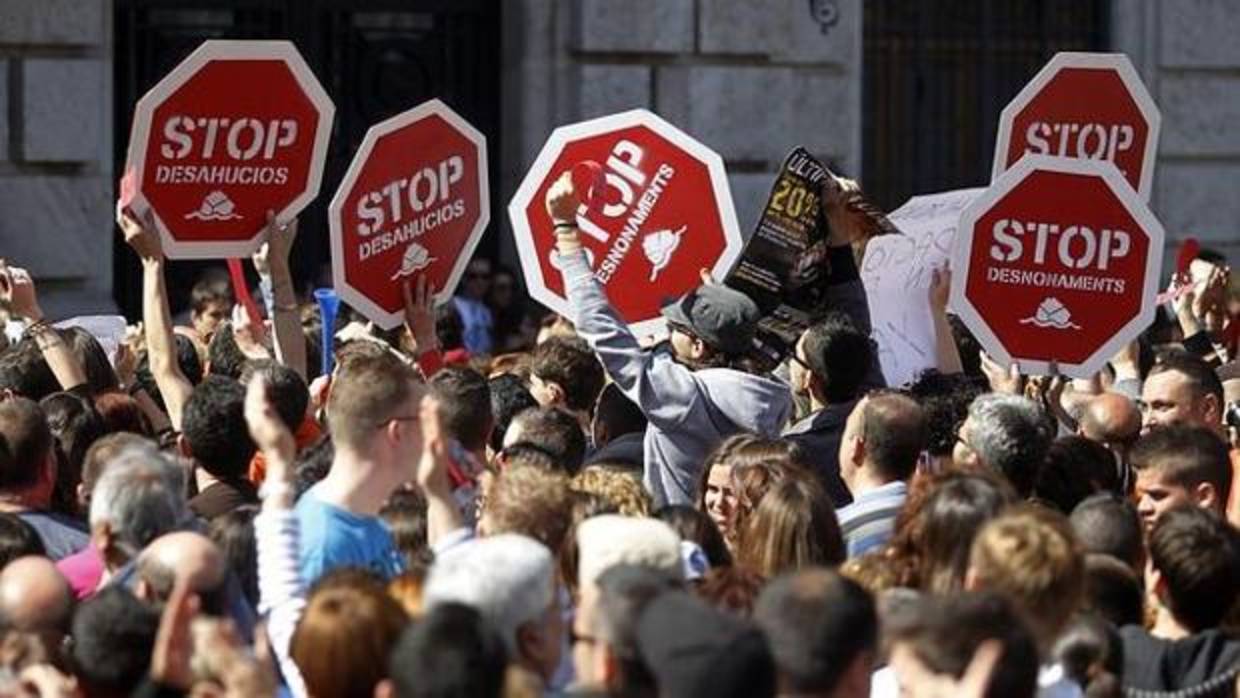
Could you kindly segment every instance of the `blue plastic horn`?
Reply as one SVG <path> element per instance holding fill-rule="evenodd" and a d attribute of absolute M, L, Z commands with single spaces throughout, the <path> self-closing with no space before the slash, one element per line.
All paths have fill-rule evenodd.
<path fill-rule="evenodd" d="M 321 315 L 321 375 L 330 375 L 334 365 L 334 346 L 335 324 L 340 302 L 340 298 L 333 288 L 321 288 L 314 291 L 314 297 L 319 306 Z"/>

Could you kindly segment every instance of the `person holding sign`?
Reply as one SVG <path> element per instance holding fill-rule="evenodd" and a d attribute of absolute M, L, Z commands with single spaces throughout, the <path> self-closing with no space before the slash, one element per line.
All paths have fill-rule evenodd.
<path fill-rule="evenodd" d="M 581 200 L 567 171 L 548 189 L 545 204 L 555 226 L 557 252 L 571 311 L 571 320 L 602 361 L 609 375 L 630 400 L 637 404 L 649 421 L 644 443 L 645 469 L 643 481 L 658 506 L 693 503 L 697 480 L 705 457 L 724 437 L 746 431 L 775 437 L 793 410 L 788 385 L 747 371 L 745 356 L 751 346 L 759 311 L 751 299 L 737 291 L 709 281 L 662 309 L 671 330 L 671 340 L 652 351 L 645 351 L 614 309 L 593 274 L 579 236 L 576 219 Z"/>

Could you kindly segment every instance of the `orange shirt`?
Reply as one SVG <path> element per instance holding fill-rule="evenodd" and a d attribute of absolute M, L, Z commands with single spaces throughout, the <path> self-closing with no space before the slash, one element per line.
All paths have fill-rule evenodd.
<path fill-rule="evenodd" d="M 320 436 L 322 431 L 316 421 L 311 417 L 306 417 L 295 433 L 294 437 L 296 447 L 299 452 L 316 441 Z M 249 479 L 256 486 L 261 486 L 265 478 L 266 468 L 265 459 L 261 451 L 256 451 L 250 463 L 249 470 Z"/>

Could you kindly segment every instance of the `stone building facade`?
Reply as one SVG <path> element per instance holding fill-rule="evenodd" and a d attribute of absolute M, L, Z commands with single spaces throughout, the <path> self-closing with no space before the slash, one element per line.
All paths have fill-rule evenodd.
<path fill-rule="evenodd" d="M 512 193 L 554 126 L 634 107 L 650 108 L 724 155 L 743 231 L 751 229 L 777 166 L 792 147 L 801 144 L 862 180 L 863 0 L 502 0 L 501 149 L 496 159 L 504 200 Z M 109 306 L 115 233 L 111 221 L 113 122 L 111 0 L 0 0 L 0 253 L 29 265 L 45 290 L 49 312 L 101 310 Z M 1240 263 L 1240 197 L 1236 193 L 1240 170 L 1240 78 L 1240 8 L 1231 0 L 1112 0 L 1110 48 L 1128 53 L 1164 113 L 1152 205 L 1174 240 L 1191 233 Z M 500 228 L 500 252 L 515 258 L 505 220 Z"/>
<path fill-rule="evenodd" d="M 45 310 L 51 317 L 112 309 L 112 245 L 116 235 L 111 215 L 113 138 L 111 102 L 112 65 L 110 0 L 0 0 L 0 255 L 28 267 L 38 282 Z"/>

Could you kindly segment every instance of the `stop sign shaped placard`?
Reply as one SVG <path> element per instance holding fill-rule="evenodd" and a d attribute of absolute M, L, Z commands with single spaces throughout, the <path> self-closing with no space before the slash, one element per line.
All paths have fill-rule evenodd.
<path fill-rule="evenodd" d="M 1012 166 L 1026 153 L 1111 161 L 1116 165 L 1132 187 L 1148 202 L 1150 198 L 1160 124 L 1159 110 L 1127 57 L 1122 54 L 1063 52 L 1055 55 L 1005 108 L 1001 114 L 991 180 Z"/>
<path fill-rule="evenodd" d="M 1005 364 L 1018 360 L 1023 373 L 1046 373 L 1052 360 L 1066 376 L 1088 378 L 1153 321 L 1164 237 L 1162 226 L 1110 162 L 1030 155 L 999 177 L 991 187 L 962 212 L 953 250 L 951 304 L 988 353 Z"/>
<path fill-rule="evenodd" d="M 167 256 L 177 258 L 243 256 L 256 250 L 268 210 L 274 210 L 278 220 L 290 220 L 318 194 L 335 107 L 292 43 L 285 41 L 210 41 L 205 42 L 137 102 L 126 163 L 138 186 L 131 207 L 136 211 L 152 210 Z"/>
<path fill-rule="evenodd" d="M 439 303 L 449 300 L 490 218 L 485 137 L 437 98 L 382 122 L 369 129 L 328 209 L 334 285 L 341 298 L 385 330 L 398 326 L 403 320 L 402 284 L 425 276 Z"/>
<path fill-rule="evenodd" d="M 570 314 L 555 250 L 554 225 L 545 208 L 545 193 L 562 173 L 573 170 L 575 183 L 583 168 L 591 173 L 589 201 L 578 210 L 577 223 L 596 279 L 602 284 L 614 308 L 637 334 L 655 332 L 664 325 L 659 312 L 664 303 L 700 285 L 699 269 L 709 269 L 721 279 L 740 254 L 743 245 L 721 157 L 650 111 L 638 109 L 558 128 L 551 135 L 508 207 L 527 287 L 534 298 L 560 314 Z"/>

